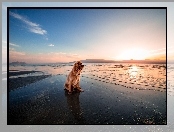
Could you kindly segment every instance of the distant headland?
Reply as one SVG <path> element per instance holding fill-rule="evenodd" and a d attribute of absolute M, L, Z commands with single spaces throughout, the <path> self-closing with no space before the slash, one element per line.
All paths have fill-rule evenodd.
<path fill-rule="evenodd" d="M 24 65 L 28 64 L 24 62 L 20 62 L 16 61 L 17 62 L 12 62 L 8 64 L 10 65 Z"/>
<path fill-rule="evenodd" d="M 80 60 L 84 63 L 138 63 L 153 64 L 166 64 L 166 60 L 148 60 L 150 59 L 142 60 L 132 60 L 134 59 L 128 60 L 124 60 L 118 61 L 112 60 L 98 59 L 87 59 L 85 60 Z"/>

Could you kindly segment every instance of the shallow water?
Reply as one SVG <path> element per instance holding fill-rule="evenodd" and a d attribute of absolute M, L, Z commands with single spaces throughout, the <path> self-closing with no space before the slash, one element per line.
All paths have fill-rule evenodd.
<path fill-rule="evenodd" d="M 114 85 L 121 85 L 125 87 L 140 90 L 152 90 L 157 91 L 166 92 L 166 65 L 164 64 L 127 64 L 107 63 L 86 63 L 81 75 L 85 77 L 107 83 L 110 83 Z M 36 75 L 40 74 L 45 75 L 51 74 L 52 75 L 56 75 L 60 74 L 67 75 L 71 70 L 73 66 L 72 64 L 51 64 L 49 65 L 44 65 L 40 66 L 35 65 L 25 66 L 10 66 L 10 70 L 17 70 L 24 71 L 26 70 L 43 71 L 39 73 L 35 73 L 35 76 Z M 173 92 L 172 88 L 171 87 L 173 86 L 172 82 L 168 81 L 168 87 L 170 87 L 170 91 L 169 93 Z M 174 77 L 168 73 L 169 77 L 170 78 Z M 171 67 L 170 74 L 172 71 L 172 66 L 168 68 L 170 69 Z M 24 76 L 30 76 L 28 75 L 21 75 Z M 21 77 L 19 76 L 15 76 L 15 78 L 17 77 Z M 34 73 L 32 74 L 29 75 L 34 75 Z"/>
<path fill-rule="evenodd" d="M 106 64 L 102 65 L 91 65 L 87 67 L 86 66 L 86 71 L 89 77 L 93 77 L 102 81 L 107 81 L 105 82 L 112 83 L 117 85 L 121 85 L 123 86 L 135 89 L 144 90 L 150 90 L 165 91 L 166 89 L 166 69 L 165 65 L 150 65 L 144 64 L 146 65 L 140 64 L 120 64 L 122 65 L 114 64 Z"/>
<path fill-rule="evenodd" d="M 148 91 L 144 92 L 139 90 L 132 89 L 128 89 L 120 86 L 115 86 L 108 83 L 97 81 L 90 78 L 82 77 L 81 78 L 80 86 L 83 88 L 84 92 L 80 93 L 77 92 L 73 92 L 72 95 L 68 95 L 63 86 L 66 79 L 66 75 L 54 75 L 42 80 L 20 88 L 13 91 L 9 92 L 9 124 L 120 124 L 166 124 L 166 95 L 164 92 L 152 91 Z"/>

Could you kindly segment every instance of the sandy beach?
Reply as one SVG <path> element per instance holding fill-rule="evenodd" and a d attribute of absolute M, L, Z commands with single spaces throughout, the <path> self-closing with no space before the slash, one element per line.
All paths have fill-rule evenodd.
<path fill-rule="evenodd" d="M 135 88 L 133 84 L 128 87 L 127 83 L 123 83 L 116 79 L 114 81 L 108 81 L 107 77 L 102 78 L 100 75 L 105 75 L 99 73 L 94 76 L 91 74 L 89 74 L 89 70 L 94 70 L 87 67 L 82 73 L 81 78 L 80 85 L 84 91 L 80 93 L 75 91 L 72 95 L 68 95 L 66 90 L 64 90 L 64 85 L 66 78 L 67 74 L 70 70 L 72 66 L 68 66 L 67 68 L 51 66 L 53 72 L 49 73 L 44 71 L 45 70 L 40 71 L 38 67 L 34 69 L 29 68 L 24 72 L 22 68 L 17 69 L 16 67 L 10 69 L 13 70 L 16 68 L 16 70 L 22 69 L 22 71 L 15 72 L 11 71 L 9 78 L 9 93 L 8 116 L 8 124 L 77 124 L 102 124 L 112 124 L 116 125 L 123 124 L 167 124 L 166 105 L 166 89 L 162 88 L 146 86 L 141 86 L 141 88 L 136 87 Z M 106 70 L 101 72 L 107 72 Z M 113 75 L 112 80 L 113 80 L 114 76 Z M 162 83 L 164 80 L 161 80 Z"/>

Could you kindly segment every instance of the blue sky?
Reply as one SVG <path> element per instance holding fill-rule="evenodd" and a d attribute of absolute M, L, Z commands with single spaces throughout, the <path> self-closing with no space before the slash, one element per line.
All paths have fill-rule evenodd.
<path fill-rule="evenodd" d="M 166 43 L 166 14 L 165 10 L 159 9 L 96 9 L 48 9 L 10 9 L 9 29 L 10 61 L 15 61 L 40 62 L 65 62 L 83 59 L 96 58 L 120 60 L 127 59 L 143 59 L 158 55 L 165 55 Z"/>
<path fill-rule="evenodd" d="M 137 12 L 129 11 L 129 16 L 126 12 L 114 13 L 109 12 L 105 13 L 101 12 L 97 13 L 86 12 L 74 13 L 76 17 L 68 17 L 73 15 L 72 14 L 63 12 L 61 17 L 62 19 L 57 20 L 56 13 L 49 15 L 49 11 L 45 14 L 41 11 L 33 13 L 26 11 L 13 10 L 12 13 L 19 15 L 26 21 L 19 20 L 13 16 L 9 16 L 14 20 L 12 23 L 18 25 L 13 27 L 12 33 L 10 41 L 10 53 L 11 61 L 14 60 L 33 62 L 46 61 L 67 61 L 91 58 L 117 59 L 134 58 L 138 58 L 135 56 L 140 56 L 139 58 L 147 57 L 147 54 L 152 56 L 163 55 L 164 57 L 166 50 L 166 45 L 164 44 L 164 33 L 163 26 L 163 13 L 157 12 L 144 13 L 139 11 Z M 51 2 L 33 3 L 35 2 L 22 3 L 4 2 L 2 5 L 2 29 L 3 33 L 2 36 L 3 62 L 6 61 L 6 16 L 6 7 L 9 6 L 13 7 L 14 6 L 20 7 L 35 6 L 37 7 L 42 6 L 49 6 L 53 7 L 64 6 L 68 7 L 77 6 L 96 6 L 100 3 L 77 3 Z M 161 3 L 157 2 L 145 3 L 137 3 L 118 2 L 116 3 L 112 3 L 112 6 L 122 7 L 139 6 L 168 7 L 168 27 L 168 52 L 167 50 L 169 60 L 174 60 L 173 48 L 173 25 L 174 19 L 172 19 L 173 5 L 169 3 Z M 32 23 L 37 25 L 36 29 L 32 29 L 32 26 L 28 24 Z M 105 2 L 104 7 L 111 6 L 111 3 Z M 46 33 L 35 33 L 43 30 Z M 136 53 L 133 57 L 132 53 Z M 78 23 L 76 20 L 78 17 Z M 77 26 L 71 26 L 72 24 Z M 159 39 L 152 39 L 157 38 Z"/>

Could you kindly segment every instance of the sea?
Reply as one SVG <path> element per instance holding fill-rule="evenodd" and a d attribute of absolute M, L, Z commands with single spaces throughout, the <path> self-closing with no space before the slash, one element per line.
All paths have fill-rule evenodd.
<path fill-rule="evenodd" d="M 140 90 L 152 90 L 156 91 L 165 92 L 167 91 L 169 95 L 173 95 L 174 93 L 174 82 L 171 81 L 174 80 L 174 64 L 168 64 L 170 65 L 162 64 L 147 64 L 117 63 L 84 63 L 85 67 L 82 71 L 81 76 L 93 79 L 97 81 L 99 81 L 113 84 L 114 85 L 120 85 L 129 88 Z M 35 76 L 42 75 L 56 75 L 60 74 L 64 75 L 68 75 L 74 65 L 71 63 L 58 63 L 56 64 L 38 64 L 16 65 L 10 65 L 9 68 L 10 72 L 29 71 L 37 71 L 37 72 L 24 75 L 15 76 L 11 76 L 11 78 L 24 77 L 37 75 Z M 4 69 L 3 73 L 5 73 L 5 66 Z M 168 89 L 165 88 L 167 87 Z"/>

